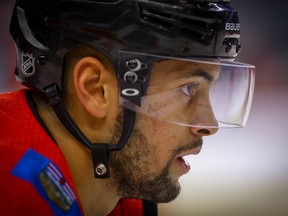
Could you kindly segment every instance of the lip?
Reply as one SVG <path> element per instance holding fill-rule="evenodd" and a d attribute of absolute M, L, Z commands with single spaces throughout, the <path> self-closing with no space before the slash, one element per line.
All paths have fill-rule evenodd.
<path fill-rule="evenodd" d="M 201 152 L 202 146 L 197 146 L 197 147 L 187 151 L 183 153 L 176 156 L 176 158 L 183 157 L 190 155 L 197 155 Z"/>
<path fill-rule="evenodd" d="M 188 173 L 189 172 L 191 167 L 190 166 L 190 165 L 186 159 L 183 158 L 186 156 L 191 155 L 195 155 L 199 154 L 202 148 L 202 144 L 201 146 L 198 146 L 190 150 L 186 151 L 183 153 L 176 156 L 176 160 L 178 164 L 179 164 L 181 168 L 182 167 L 184 173 Z"/>

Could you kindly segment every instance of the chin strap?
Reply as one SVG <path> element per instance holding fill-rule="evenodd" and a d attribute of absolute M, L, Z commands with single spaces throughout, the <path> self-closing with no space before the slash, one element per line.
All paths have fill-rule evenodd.
<path fill-rule="evenodd" d="M 130 136 L 132 132 L 134 126 L 135 120 L 135 116 L 136 116 L 135 112 L 124 108 L 123 126 L 121 136 L 117 144 L 96 143 L 94 144 L 86 137 L 73 120 L 66 108 L 60 97 L 57 85 L 53 84 L 45 88 L 45 92 L 48 99 L 49 103 L 53 108 L 57 116 L 67 130 L 79 141 L 86 147 L 91 150 L 94 169 L 95 178 L 110 178 L 109 163 L 109 156 L 111 151 L 116 151 L 120 150 L 124 147 Z"/>

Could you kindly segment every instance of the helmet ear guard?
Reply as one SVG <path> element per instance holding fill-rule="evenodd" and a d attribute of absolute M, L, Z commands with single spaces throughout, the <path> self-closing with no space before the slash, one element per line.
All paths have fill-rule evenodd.
<path fill-rule="evenodd" d="M 117 76 L 119 81 L 120 97 L 138 106 L 141 106 L 141 98 L 145 96 L 149 83 L 152 60 L 144 55 L 135 55 L 135 53 L 147 53 L 173 57 L 177 57 L 189 59 L 198 57 L 203 58 L 228 59 L 233 60 L 240 51 L 240 26 L 237 11 L 229 6 L 229 1 L 223 0 L 214 1 L 200 0 L 174 1 L 140 0 L 132 1 L 115 0 L 103 1 L 65 1 L 61 0 L 45 1 L 34 1 L 16 0 L 16 2 L 11 21 L 10 32 L 14 39 L 17 49 L 17 64 L 16 77 L 22 84 L 41 92 L 45 94 L 60 120 L 72 135 L 91 151 L 93 161 L 95 177 L 100 178 L 109 178 L 109 155 L 111 151 L 117 151 L 122 149 L 132 133 L 135 121 L 135 111 L 124 107 L 123 126 L 121 136 L 117 144 L 93 144 L 82 132 L 75 123 L 68 112 L 60 96 L 63 81 L 62 76 L 63 60 L 66 54 L 76 46 L 80 44 L 94 49 L 109 57 L 117 71 Z"/>

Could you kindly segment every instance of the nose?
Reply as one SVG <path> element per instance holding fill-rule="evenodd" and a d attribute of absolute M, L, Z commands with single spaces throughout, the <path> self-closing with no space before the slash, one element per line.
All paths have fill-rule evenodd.
<path fill-rule="evenodd" d="M 218 129 L 217 127 L 199 126 L 192 126 L 191 129 L 191 131 L 194 135 L 199 136 L 209 136 L 217 133 Z"/>
<path fill-rule="evenodd" d="M 215 117 L 213 111 L 210 101 L 211 100 L 209 100 L 205 102 L 205 105 L 200 103 L 197 104 L 197 106 L 196 110 L 194 110 L 196 114 L 196 118 L 194 120 L 192 125 L 190 129 L 193 134 L 197 136 L 209 136 L 217 133 L 218 129 L 218 122 Z"/>

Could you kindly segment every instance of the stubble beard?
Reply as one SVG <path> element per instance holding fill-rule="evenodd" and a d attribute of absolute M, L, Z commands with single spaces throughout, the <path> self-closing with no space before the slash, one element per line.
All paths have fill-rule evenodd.
<path fill-rule="evenodd" d="M 175 199 L 179 194 L 181 189 L 178 181 L 171 178 L 169 174 L 174 158 L 178 152 L 172 155 L 167 165 L 161 170 L 155 169 L 153 162 L 152 163 L 153 156 L 158 156 L 153 154 L 153 149 L 149 143 L 147 137 L 138 130 L 134 128 L 129 140 L 121 151 L 111 152 L 110 163 L 112 186 L 115 190 L 118 196 L 129 198 L 143 199 L 152 201 L 156 203 L 167 203 Z M 115 128 L 112 143 L 116 143 L 120 137 L 122 126 L 121 116 L 119 115 L 117 119 L 117 124 Z M 150 168 L 154 168 L 153 170 L 158 170 L 153 172 Z"/>

